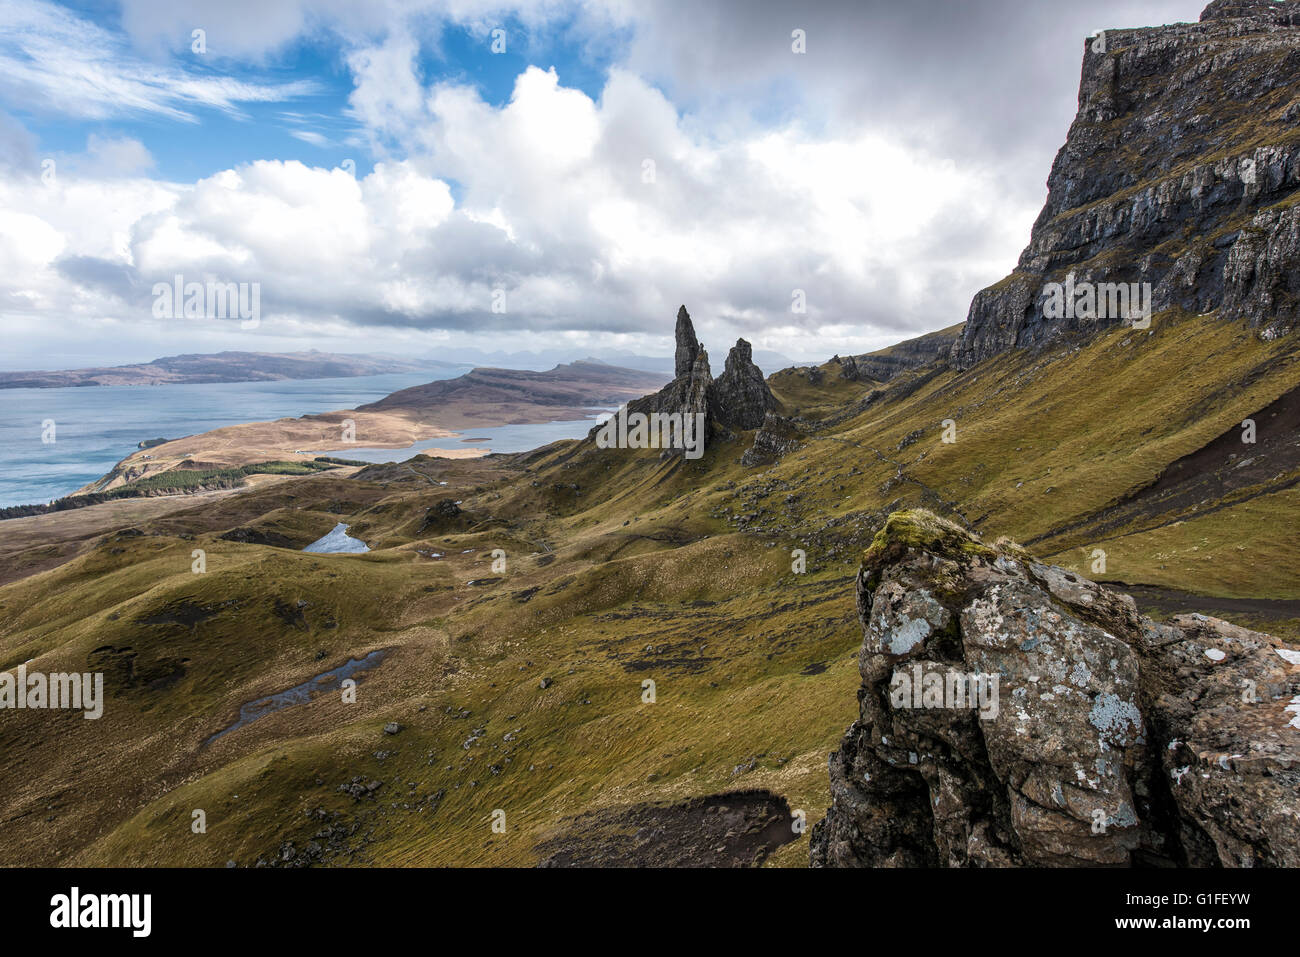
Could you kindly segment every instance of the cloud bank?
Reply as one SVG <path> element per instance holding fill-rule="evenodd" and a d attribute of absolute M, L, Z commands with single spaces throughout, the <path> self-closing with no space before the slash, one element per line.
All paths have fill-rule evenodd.
<path fill-rule="evenodd" d="M 181 342 L 224 348 L 310 347 L 435 352 L 469 345 L 662 351 L 678 303 L 687 302 L 715 350 L 738 336 L 803 359 L 861 351 L 960 321 L 972 294 L 1011 268 L 1043 199 L 1048 164 L 1070 118 L 1084 36 L 1077 12 L 1040 3 L 799 5 L 771 3 L 542 4 L 517 12 L 502 4 L 376 5 L 364 20 L 355 5 L 258 2 L 265 28 L 249 30 L 238 6 L 126 0 L 116 31 L 49 4 L 20 0 L 0 14 L 0 148 L 0 319 L 34 354 L 67 341 L 103 340 L 106 353 L 148 353 Z M 38 98 L 50 109 L 85 121 L 145 113 L 174 124 L 202 123 L 207 111 L 238 115 L 244 103 L 291 101 L 315 88 L 310 75 L 271 84 L 247 78 L 234 64 L 267 62 L 305 34 L 328 36 L 352 85 L 344 109 L 360 133 L 352 142 L 364 170 L 258 157 L 188 183 L 159 178 L 147 143 L 97 126 L 79 154 L 47 158 L 15 118 L 14 104 Z M 507 23 L 535 49 L 553 28 L 593 45 L 616 36 L 619 55 L 596 92 L 565 85 L 565 69 L 531 64 L 516 74 L 508 100 L 491 103 L 464 68 L 431 71 L 442 28 L 453 22 L 487 42 L 494 23 Z M 151 288 L 175 277 L 260 283 L 264 323 L 254 332 L 220 320 L 158 320 L 151 314 Z M 1184 2 L 1109 3 L 1086 13 L 1092 28 L 1195 17 Z M 194 71 L 173 48 L 202 22 L 230 72 Z M 299 129 L 290 135 L 321 146 L 321 134 Z M 791 49 L 795 30 L 804 30 L 806 54 Z"/>

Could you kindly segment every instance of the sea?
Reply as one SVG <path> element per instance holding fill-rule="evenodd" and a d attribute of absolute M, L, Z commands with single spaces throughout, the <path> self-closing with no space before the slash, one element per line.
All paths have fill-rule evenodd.
<path fill-rule="evenodd" d="M 145 386 L 74 387 L 50 389 L 0 389 L 0 507 L 48 502 L 66 495 L 107 473 L 143 441 L 158 438 L 174 439 L 230 425 L 346 409 L 377 400 L 399 389 L 461 374 L 461 370 L 322 379 Z M 445 439 L 425 441 L 401 450 L 340 449 L 339 456 L 374 462 L 401 461 L 429 448 L 481 448 L 494 452 L 526 451 L 560 439 L 583 437 L 595 422 L 594 417 L 572 421 L 473 429 Z"/>

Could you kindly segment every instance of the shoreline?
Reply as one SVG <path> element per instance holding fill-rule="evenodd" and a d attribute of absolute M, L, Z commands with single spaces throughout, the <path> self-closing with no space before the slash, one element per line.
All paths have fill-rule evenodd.
<path fill-rule="evenodd" d="M 457 378 L 428 380 L 354 407 L 271 419 L 239 422 L 167 439 L 168 430 L 206 424 L 163 415 L 156 425 L 141 426 L 146 438 L 97 477 L 69 476 L 85 484 L 63 494 L 60 486 L 50 482 L 35 490 L 49 512 L 81 506 L 68 500 L 134 489 L 143 497 L 199 491 L 241 484 L 240 469 L 249 474 L 259 467 L 281 473 L 298 473 L 321 467 L 313 462 L 316 457 L 357 458 L 371 465 L 421 455 L 444 459 L 472 459 L 502 451 L 523 451 L 566 438 L 581 438 L 608 408 L 645 394 L 661 377 L 655 374 L 592 363 L 576 362 L 545 372 L 480 368 Z M 552 423 L 579 424 L 533 435 L 510 430 L 517 426 L 546 426 Z M 34 514 L 40 504 L 8 506 Z M 477 430 L 502 430 L 486 438 Z M 246 408 L 240 411 L 256 415 L 258 409 Z"/>
<path fill-rule="evenodd" d="M 122 459 L 104 476 L 75 490 L 68 497 L 110 491 L 167 471 L 239 468 L 265 462 L 311 461 L 315 456 L 332 456 L 349 447 L 401 450 L 424 440 L 452 437 L 455 431 L 404 413 L 370 413 L 344 409 L 287 419 L 244 423 L 179 438 L 135 451 Z M 444 456 L 450 458 L 478 457 L 483 451 L 470 449 Z"/>

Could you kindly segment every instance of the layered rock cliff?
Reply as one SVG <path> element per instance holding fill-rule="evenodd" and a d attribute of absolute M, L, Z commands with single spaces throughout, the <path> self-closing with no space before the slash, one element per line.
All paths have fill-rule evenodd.
<path fill-rule="evenodd" d="M 1300 2 L 1262 0 L 1214 0 L 1197 23 L 1111 31 L 1085 40 L 1078 113 L 1050 171 L 1048 198 L 1014 273 L 974 297 L 961 338 L 952 346 L 951 362 L 963 369 L 1007 349 L 1039 346 L 1127 320 L 1121 315 L 1063 317 L 1051 311 L 1045 285 L 1073 275 L 1078 283 L 1150 283 L 1150 313 L 1176 308 L 1250 323 L 1264 339 L 1284 335 L 1295 329 L 1300 301 L 1300 172 Z"/>
<path fill-rule="evenodd" d="M 857 579 L 857 604 L 865 635 L 860 651 L 859 716 L 829 760 L 833 806 L 812 833 L 813 866 L 1001 866 L 1173 864 L 1188 866 L 1300 866 L 1300 654 L 1266 635 L 1196 614 L 1160 623 L 1139 615 L 1133 600 L 1057 567 L 1046 566 L 1012 543 L 989 544 L 926 511 L 895 512 L 865 554 Z"/>

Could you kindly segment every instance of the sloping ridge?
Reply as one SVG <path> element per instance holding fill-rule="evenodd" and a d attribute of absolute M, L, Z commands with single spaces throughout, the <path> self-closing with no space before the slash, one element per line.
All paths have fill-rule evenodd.
<path fill-rule="evenodd" d="M 358 411 L 418 410 L 438 407 L 452 401 L 470 401 L 483 404 L 526 401 L 533 404 L 568 407 L 614 404 L 643 395 L 662 386 L 667 378 L 661 374 L 578 360 L 544 372 L 491 368 L 476 368 L 459 377 L 431 382 L 397 391 L 375 402 L 359 406 Z"/>
<path fill-rule="evenodd" d="M 1170 462 L 1153 480 L 1127 493 L 1093 513 L 1025 540 L 1030 546 L 1086 530 L 1090 542 L 1099 542 L 1118 529 L 1128 534 L 1159 528 L 1195 515 L 1199 517 L 1265 495 L 1276 493 L 1300 484 L 1300 386 L 1296 386 L 1198 448 Z"/>

